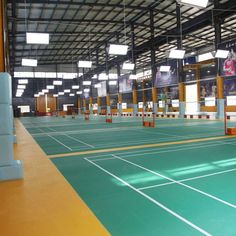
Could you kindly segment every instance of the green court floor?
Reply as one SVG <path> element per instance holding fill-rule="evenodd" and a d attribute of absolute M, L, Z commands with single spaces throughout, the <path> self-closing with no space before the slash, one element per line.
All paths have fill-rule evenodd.
<path fill-rule="evenodd" d="M 219 121 L 195 120 L 173 119 L 157 119 L 155 128 L 143 127 L 141 118 L 127 117 L 113 117 L 113 124 L 105 123 L 105 117 L 97 117 L 93 116 L 89 122 L 84 121 L 83 117 L 74 120 L 70 117 L 64 118 L 59 117 L 29 118 L 22 120 L 25 126 L 46 153 L 49 155 L 82 151 L 111 148 L 156 143 L 185 140 L 199 138 L 220 136 L 224 135 L 223 127 L 223 122 Z"/>
<path fill-rule="evenodd" d="M 139 118 L 117 118 L 115 124 L 105 124 L 103 117 L 95 117 L 87 123 L 80 117 L 75 120 L 59 118 L 46 118 L 27 118 L 21 119 L 25 126 L 39 144 L 48 155 L 54 154 L 71 153 L 71 156 L 60 157 L 51 159 L 63 175 L 87 204 L 112 235 L 122 236 L 151 235 L 217 235 L 221 236 L 236 235 L 236 189 L 235 185 L 236 173 L 236 138 L 224 138 L 223 129 L 223 123 L 219 121 L 168 119 L 161 119 L 156 121 L 156 128 L 145 128 L 141 126 Z M 134 148 L 147 143 L 166 143 L 166 145 L 140 148 Z M 131 150 L 117 150 L 115 147 L 134 146 Z M 105 150 L 98 153 L 91 154 L 90 150 Z M 87 154 L 80 155 L 80 151 L 88 150 Z M 212 141 L 210 137 L 220 137 Z M 66 149 L 65 145 L 71 148 L 73 150 Z M 75 141 L 79 138 L 81 142 Z M 109 152 L 104 151 L 111 148 Z M 179 141 L 183 141 L 180 145 Z"/>

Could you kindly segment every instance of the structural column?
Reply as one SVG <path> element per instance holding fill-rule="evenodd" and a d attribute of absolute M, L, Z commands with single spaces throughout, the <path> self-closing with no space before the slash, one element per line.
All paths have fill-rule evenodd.
<path fill-rule="evenodd" d="M 90 114 L 94 113 L 93 112 L 93 104 L 92 93 L 89 100 L 90 108 Z"/>
<path fill-rule="evenodd" d="M 118 95 L 118 107 L 119 105 L 118 110 L 119 114 L 122 114 L 122 95 L 120 92 Z"/>
<path fill-rule="evenodd" d="M 136 64 L 135 47 L 135 34 L 134 30 L 135 32 L 134 24 L 131 24 L 131 38 L 132 54 L 132 62 L 134 63 L 134 67 L 133 74 L 136 75 Z M 138 108 L 137 95 L 137 82 L 135 79 L 133 82 L 132 94 L 133 92 L 133 113 L 135 116 L 138 112 Z"/>
<path fill-rule="evenodd" d="M 180 82 L 179 85 L 179 116 L 180 118 L 184 118 L 186 105 L 185 100 L 185 84 L 182 82 Z"/>
<path fill-rule="evenodd" d="M 132 94 L 133 96 L 133 111 L 134 115 L 136 115 L 138 111 L 138 105 L 137 92 L 136 88 L 133 88 Z"/>
<path fill-rule="evenodd" d="M 86 111 L 86 98 L 83 98 L 83 108 L 85 114 Z"/>
<path fill-rule="evenodd" d="M 185 114 L 186 103 L 185 102 L 185 85 L 183 82 L 183 60 L 181 59 L 177 59 L 177 66 L 178 70 L 177 71 L 177 75 L 179 83 L 179 117 L 183 118 Z M 177 45 L 178 49 L 182 49 L 182 34 L 181 15 L 180 6 L 177 2 L 176 5 L 176 10 L 177 28 L 177 33 L 179 37 L 177 39 Z"/>
<path fill-rule="evenodd" d="M 217 84 L 217 111 L 216 118 L 221 119 L 225 118 L 224 117 L 225 102 L 224 99 L 224 78 L 222 77 L 220 77 L 221 71 L 219 61 L 219 59 L 216 59 L 217 76 L 216 80 Z M 222 19 L 217 16 L 214 16 L 213 19 L 214 19 L 213 26 L 214 24 L 215 38 L 215 50 L 217 50 L 221 42 L 221 27 Z M 219 7 L 219 0 L 214 0 L 214 8 L 218 9 Z"/>
<path fill-rule="evenodd" d="M 20 160 L 14 160 L 13 155 L 13 143 L 14 139 L 13 132 L 13 122 L 12 99 L 12 90 L 11 83 L 12 85 L 11 76 L 6 72 L 6 59 L 5 61 L 6 56 L 5 51 L 4 30 L 4 1 L 0 1 L 0 112 L 0 171 L 0 180 L 7 180 L 14 179 L 23 178 L 23 166 Z"/>
<path fill-rule="evenodd" d="M 107 114 L 111 114 L 111 110 L 110 101 L 110 94 L 107 94 L 106 98 L 107 110 Z"/>
<path fill-rule="evenodd" d="M 152 87 L 152 94 L 153 108 L 153 113 L 155 113 L 156 115 L 157 111 L 157 88 L 156 87 Z"/>
<path fill-rule="evenodd" d="M 225 104 L 224 99 L 224 78 L 219 76 L 217 76 L 217 118 L 219 119 L 223 119 L 224 117 L 224 108 Z"/>
<path fill-rule="evenodd" d="M 156 66 L 155 49 L 155 43 L 154 39 L 155 35 L 154 28 L 154 21 L 153 12 L 154 11 L 150 10 L 150 25 L 151 43 L 151 61 L 152 79 L 152 95 L 153 109 L 153 113 L 157 114 L 157 88 L 153 87 L 155 86 L 156 70 L 157 72 Z"/>
<path fill-rule="evenodd" d="M 101 112 L 101 99 L 98 95 L 97 99 L 98 113 L 99 115 Z"/>
<path fill-rule="evenodd" d="M 12 100 L 11 76 L 7 73 L 0 73 L 0 111 L 1 109 L 0 116 L 0 180 L 4 180 L 13 179 L 23 178 L 23 167 L 21 161 L 13 159 L 13 118 L 11 102 Z"/>

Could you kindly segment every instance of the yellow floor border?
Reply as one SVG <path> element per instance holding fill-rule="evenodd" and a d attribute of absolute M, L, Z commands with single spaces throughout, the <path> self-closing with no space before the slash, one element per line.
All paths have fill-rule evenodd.
<path fill-rule="evenodd" d="M 16 121 L 17 139 L 19 143 L 14 146 L 15 159 L 19 159 L 23 161 L 24 169 L 24 180 L 19 180 L 0 182 L 0 234 L 3 236 L 82 236 L 86 235 L 91 236 L 101 236 L 110 235 L 108 232 L 60 173 L 47 157 L 17 119 Z"/>
<path fill-rule="evenodd" d="M 197 139 L 187 140 L 171 142 L 158 143 L 152 144 L 148 144 L 133 146 L 122 147 L 106 149 L 94 150 L 85 151 L 79 152 L 75 152 L 62 154 L 48 155 L 48 158 L 55 158 L 72 156 L 85 155 L 101 153 L 113 152 L 118 151 L 128 150 L 139 149 L 154 147 L 159 147 L 171 145 L 175 145 L 193 143 L 202 142 L 207 141 L 224 139 L 231 138 L 236 138 L 236 136 L 217 136 L 219 137 L 214 137 Z"/>

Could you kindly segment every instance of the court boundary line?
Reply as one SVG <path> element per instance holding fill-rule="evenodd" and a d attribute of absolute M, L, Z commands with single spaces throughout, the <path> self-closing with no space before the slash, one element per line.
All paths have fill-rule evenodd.
<path fill-rule="evenodd" d="M 171 145 L 185 144 L 192 143 L 196 143 L 200 142 L 216 140 L 225 139 L 232 138 L 230 139 L 236 138 L 236 137 L 228 136 L 217 136 L 219 137 L 214 137 L 188 140 L 177 141 L 160 143 L 148 144 L 139 145 L 133 146 L 121 147 L 104 149 L 92 150 L 85 151 L 79 152 L 73 152 L 69 153 L 59 154 L 48 155 L 48 158 L 58 158 L 65 157 L 82 155 L 86 155 L 100 153 L 105 153 L 118 151 L 122 151 L 136 149 L 141 149 L 153 147 L 159 147 Z"/>
<path fill-rule="evenodd" d="M 236 171 L 236 168 L 231 169 L 222 171 L 215 172 L 210 174 L 207 174 L 203 175 L 190 178 L 189 178 L 178 180 L 178 182 L 185 182 L 193 180 L 200 179 L 213 176 L 218 175 L 225 174 L 223 173 L 228 173 Z M 168 185 L 175 184 L 174 182 L 167 182 L 165 183 L 164 183 L 156 185 L 152 185 L 140 188 L 137 189 L 141 190 L 144 190 L 154 188 L 156 188 Z"/>
<path fill-rule="evenodd" d="M 90 147 L 93 148 L 95 148 L 95 146 L 91 145 L 76 138 L 72 137 L 67 134 L 64 134 L 64 136 L 65 136 L 80 143 Z"/>
<path fill-rule="evenodd" d="M 226 205 L 233 208 L 236 208 L 236 205 L 233 204 L 217 197 L 213 195 L 207 193 L 194 187 L 188 185 L 175 180 L 169 177 L 163 175 L 159 173 L 149 169 L 137 164 L 122 158 L 116 155 L 112 154 L 112 156 L 113 156 L 120 160 L 128 163 L 139 168 L 151 173 L 164 179 L 168 180 L 186 188 L 190 189 L 201 194 L 213 199 Z"/>
<path fill-rule="evenodd" d="M 73 151 L 73 149 L 72 149 L 60 141 L 56 138 L 50 135 L 46 135 L 51 138 L 58 143 L 65 147 L 71 151 Z"/>
<path fill-rule="evenodd" d="M 119 153 L 116 155 L 122 155 L 123 158 L 136 156 L 140 156 L 150 154 L 158 154 L 170 152 L 181 151 L 190 150 L 194 149 L 212 147 L 219 146 L 225 144 L 229 145 L 233 145 L 236 146 L 234 144 L 227 142 L 225 142 L 217 141 L 217 144 L 210 144 L 198 145 L 198 143 L 195 144 L 193 143 L 186 147 L 187 146 L 182 145 L 177 148 L 175 148 L 175 150 L 173 145 L 173 149 L 162 149 L 157 151 L 157 150 L 152 149 L 152 150 L 148 152 L 143 152 L 139 151 L 133 152 Z M 103 154 L 105 155 L 100 155 L 88 157 L 88 159 L 94 159 L 93 161 L 100 161 L 108 159 L 108 158 L 97 159 L 94 158 L 97 158 L 112 155 L 110 154 Z M 110 159 L 116 159 L 114 158 L 109 158 Z"/>
<path fill-rule="evenodd" d="M 206 231 L 193 223 L 180 215 L 172 210 L 161 203 L 157 201 L 153 198 L 139 190 L 134 187 L 127 182 L 110 172 L 99 165 L 98 165 L 92 161 L 87 159 L 88 158 L 83 158 L 87 161 L 101 170 L 119 181 L 120 182 L 134 191 L 138 193 L 148 200 L 150 201 L 164 210 L 174 216 L 180 220 L 193 228 L 198 231 L 207 236 L 211 236 L 211 234 Z"/>

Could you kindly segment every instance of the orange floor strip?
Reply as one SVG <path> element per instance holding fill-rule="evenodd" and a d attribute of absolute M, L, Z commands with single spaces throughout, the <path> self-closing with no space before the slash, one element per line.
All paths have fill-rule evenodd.
<path fill-rule="evenodd" d="M 236 138 L 232 136 L 217 136 L 219 137 L 215 137 L 196 139 L 179 141 L 167 142 L 161 143 L 147 144 L 132 146 L 123 147 L 113 148 L 104 149 L 94 150 L 85 151 L 68 153 L 51 155 L 48 155 L 48 158 L 56 158 L 72 156 L 85 155 L 101 153 L 105 153 L 118 151 L 131 150 L 148 148 L 153 147 L 159 147 L 171 145 L 178 145 L 182 144 L 195 143 L 207 141 L 217 140 L 231 138 Z"/>
<path fill-rule="evenodd" d="M 5 236 L 70 236 L 97 235 L 101 236 L 110 235 L 108 232 L 91 211 L 76 193 L 31 137 L 24 128 L 22 124 L 17 119 L 16 123 L 18 144 L 14 146 L 15 158 L 23 161 L 24 165 L 24 180 L 20 180 L 0 182 L 0 235 Z"/>

